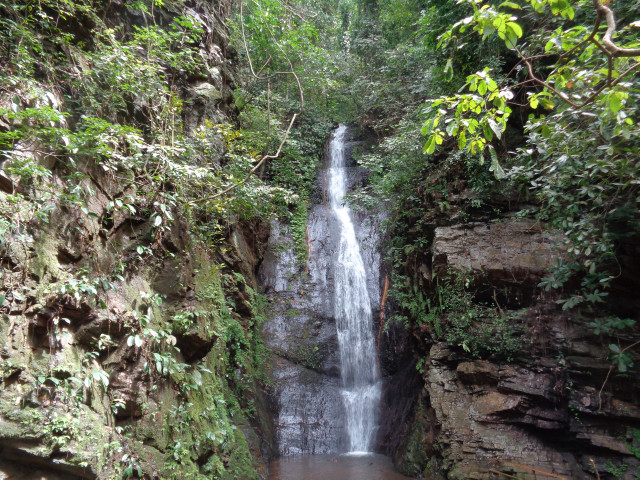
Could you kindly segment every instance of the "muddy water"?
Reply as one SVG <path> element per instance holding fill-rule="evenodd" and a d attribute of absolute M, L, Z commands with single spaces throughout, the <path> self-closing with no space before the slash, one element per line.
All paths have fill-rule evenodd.
<path fill-rule="evenodd" d="M 409 480 L 409 478 L 394 471 L 391 461 L 387 456 L 369 454 L 360 456 L 354 455 L 320 455 L 289 457 L 284 457 L 271 463 L 269 480 Z"/>

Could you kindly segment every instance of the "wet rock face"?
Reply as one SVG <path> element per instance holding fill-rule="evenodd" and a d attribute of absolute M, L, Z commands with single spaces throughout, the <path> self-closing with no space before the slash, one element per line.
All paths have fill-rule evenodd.
<path fill-rule="evenodd" d="M 333 312 L 333 278 L 332 257 L 338 232 L 325 205 L 316 205 L 311 209 L 308 221 L 311 250 L 306 271 L 299 265 L 295 256 L 294 243 L 285 227 L 276 222 L 272 226 L 269 246 L 260 270 L 259 281 L 271 302 L 272 315 L 263 328 L 265 343 L 272 350 L 273 358 L 269 368 L 275 386 L 272 392 L 276 405 L 276 422 L 279 451 L 283 455 L 334 453 L 344 449 L 346 440 L 344 431 L 345 415 L 340 392 L 340 363 L 337 334 Z"/>
<path fill-rule="evenodd" d="M 310 369 L 302 369 L 300 365 L 281 358 L 276 358 L 273 366 L 275 384 L 275 394 L 279 400 L 278 435 L 280 455 L 314 454 L 344 451 L 346 449 L 345 414 L 340 391 L 340 378 L 323 374 Z"/>
<path fill-rule="evenodd" d="M 441 431 L 438 440 L 441 444 L 450 479 L 490 479 L 492 469 L 517 475 L 521 478 L 536 478 L 531 471 L 514 465 L 515 463 L 571 479 L 592 479 L 591 458 L 602 472 L 624 463 L 627 474 L 621 478 L 635 478 L 640 461 L 629 453 L 634 441 L 631 425 L 637 425 L 639 411 L 637 404 L 622 400 L 625 392 L 613 387 L 613 392 L 598 395 L 598 388 L 606 375 L 589 375 L 596 378 L 586 381 L 577 375 L 580 364 L 571 362 L 555 363 L 548 358 L 534 358 L 530 364 L 507 364 L 465 359 L 443 342 L 430 348 L 430 366 L 425 373 L 426 388 Z M 637 390 L 637 382 L 633 381 L 632 389 Z"/>
<path fill-rule="evenodd" d="M 425 391 L 438 433 L 424 441 L 424 448 L 438 450 L 440 466 L 448 479 L 493 479 L 498 471 L 524 479 L 547 478 L 533 469 L 568 479 L 594 479 L 593 460 L 602 478 L 634 479 L 639 471 L 640 459 L 635 453 L 640 429 L 640 384 L 635 373 L 622 377 L 615 369 L 609 370 L 609 343 L 616 341 L 629 346 L 634 340 L 622 334 L 616 339 L 608 339 L 598 335 L 586 324 L 591 320 L 563 311 L 552 299 L 544 297 L 536 284 L 555 259 L 554 238 L 530 223 L 509 221 L 485 224 L 476 223 L 436 229 L 433 245 L 433 275 L 445 275 L 450 270 L 472 271 L 478 289 L 503 289 L 506 298 L 515 299 L 508 307 L 514 310 L 524 304 L 529 307 L 520 311 L 528 332 L 523 340 L 522 352 L 509 361 L 497 358 L 481 359 L 472 358 L 457 346 L 439 342 L 431 346 L 423 372 Z"/>
<path fill-rule="evenodd" d="M 295 258 L 294 243 L 285 225 L 273 223 L 268 247 L 259 274 L 259 282 L 271 303 L 272 315 L 263 328 L 265 342 L 272 352 L 271 375 L 274 385 L 272 392 L 279 450 L 284 455 L 334 453 L 344 451 L 348 448 L 345 427 L 345 414 L 341 392 L 340 361 L 334 313 L 334 277 L 333 264 L 340 235 L 339 227 L 326 200 L 324 181 L 328 181 L 328 176 L 320 172 L 316 197 L 318 204 L 309 207 L 308 228 L 309 260 L 306 266 L 300 265 Z M 367 286 L 372 305 L 373 321 L 371 328 L 378 334 L 381 290 L 380 272 L 381 258 L 379 242 L 382 217 L 374 212 L 354 212 L 352 218 L 367 276 Z M 381 357 L 384 361 L 381 367 L 386 387 L 385 401 L 397 402 L 396 387 L 404 381 L 400 380 L 393 384 L 394 378 L 407 379 L 406 372 L 402 371 L 401 358 L 406 365 L 406 337 L 394 331 L 381 333 Z M 413 405 L 412 401 L 398 409 L 388 408 L 383 402 L 383 421 L 376 449 L 388 451 L 397 415 L 406 415 Z M 354 166 L 349 173 L 350 186 L 361 180 L 361 172 Z M 348 152 L 356 142 L 347 143 Z M 412 396 L 418 392 L 413 387 Z"/>
<path fill-rule="evenodd" d="M 507 367 L 503 370 L 497 365 L 482 361 L 460 362 L 456 366 L 455 355 L 446 344 L 436 344 L 430 350 L 430 365 L 425 377 L 432 405 L 441 428 L 440 440 L 443 444 L 446 460 L 450 466 L 449 479 L 491 479 L 491 469 L 503 470 L 501 460 L 510 460 L 570 478 L 587 478 L 573 476 L 572 468 L 562 454 L 521 427 L 524 423 L 545 422 L 544 428 L 552 429 L 568 421 L 567 412 L 556 408 L 561 392 L 553 392 L 554 380 L 531 371 L 516 371 Z M 543 383 L 551 381 L 551 389 Z"/>

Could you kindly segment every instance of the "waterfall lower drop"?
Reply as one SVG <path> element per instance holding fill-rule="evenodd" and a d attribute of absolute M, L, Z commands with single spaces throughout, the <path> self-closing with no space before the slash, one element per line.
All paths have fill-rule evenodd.
<path fill-rule="evenodd" d="M 291 237 L 284 226 L 275 221 L 272 228 L 269 248 L 261 266 L 260 278 L 273 307 L 273 314 L 264 326 L 265 342 L 274 352 L 271 370 L 278 415 L 275 419 L 278 447 L 282 456 L 269 465 L 269 480 L 410 480 L 395 472 L 390 458 L 372 453 L 378 426 L 378 412 L 381 401 L 381 385 L 374 334 L 375 328 L 371 306 L 378 300 L 380 253 L 374 245 L 379 237 L 380 212 L 367 212 L 362 215 L 372 222 L 357 219 L 343 203 L 349 183 L 347 128 L 341 125 L 332 135 L 327 160 L 329 170 L 317 180 L 328 193 L 330 206 L 320 204 L 310 205 L 308 222 L 309 240 L 312 247 L 306 274 L 300 276 Z M 360 249 L 360 245 L 370 245 L 371 249 Z M 299 361 L 309 351 L 309 358 Z"/>
<path fill-rule="evenodd" d="M 347 427 L 350 443 L 350 453 L 366 453 L 370 451 L 370 447 L 377 423 L 377 411 L 380 399 L 380 385 L 376 357 L 376 351 L 372 326 L 372 310 L 368 291 L 364 266 L 348 206 L 343 204 L 347 186 L 344 148 L 347 128 L 341 124 L 336 130 L 329 146 L 330 168 L 329 194 L 331 207 L 340 224 L 341 232 L 335 267 L 335 312 L 341 361 L 342 394 L 346 411 Z"/>

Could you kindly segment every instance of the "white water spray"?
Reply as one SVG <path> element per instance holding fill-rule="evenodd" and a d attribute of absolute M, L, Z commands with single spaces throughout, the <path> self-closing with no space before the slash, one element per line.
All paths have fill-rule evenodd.
<path fill-rule="evenodd" d="M 347 417 L 347 430 L 350 441 L 350 453 L 369 453 L 377 423 L 377 413 L 380 397 L 380 385 L 372 323 L 371 304 L 367 288 L 365 269 L 351 219 L 349 206 L 343 205 L 346 189 L 346 175 L 344 147 L 347 128 L 341 124 L 336 130 L 329 146 L 330 166 L 330 179 L 329 192 L 331 208 L 340 223 L 341 233 L 335 270 L 335 311 L 341 360 L 342 391 Z"/>

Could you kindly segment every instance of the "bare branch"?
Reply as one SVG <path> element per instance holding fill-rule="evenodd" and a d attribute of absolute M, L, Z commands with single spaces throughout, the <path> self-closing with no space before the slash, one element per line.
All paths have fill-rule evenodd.
<path fill-rule="evenodd" d="M 257 73 L 255 72 L 247 44 L 243 18 L 243 0 L 240 0 L 240 19 L 243 42 L 251 73 L 255 79 L 262 79 L 266 78 L 268 82 L 273 75 L 292 75 L 295 79 L 298 87 L 300 99 L 300 111 L 293 114 L 291 120 L 283 138 L 275 154 L 273 155 L 264 155 L 257 164 L 253 167 L 245 178 L 238 182 L 213 195 L 189 203 L 192 204 L 207 201 L 217 198 L 231 191 L 244 183 L 263 166 L 268 159 L 274 159 L 279 156 L 297 116 L 303 112 L 304 106 L 304 94 L 300 79 L 294 70 L 293 64 L 284 50 L 277 41 L 274 34 L 268 26 L 267 27 L 275 44 L 290 65 L 290 71 L 282 72 L 276 72 L 265 77 L 259 75 L 270 62 L 272 57 L 270 56 Z M 270 83 L 269 85 L 269 94 L 270 92 Z"/>
<path fill-rule="evenodd" d="M 265 63 L 260 69 L 257 74 L 256 78 L 258 78 L 258 77 L 264 68 L 266 68 L 270 62 L 272 58 L 272 56 L 269 56 Z"/>
<path fill-rule="evenodd" d="M 275 159 L 281 154 L 281 150 L 285 143 L 298 113 L 294 113 L 283 138 L 275 154 L 273 155 L 264 155 L 260 160 L 241 181 L 230 186 L 220 192 L 210 196 L 189 202 L 189 204 L 195 204 L 212 200 L 226 194 L 237 187 L 245 183 L 262 165 L 267 159 Z"/>
<path fill-rule="evenodd" d="M 605 48 L 615 57 L 631 57 L 640 56 L 640 48 L 636 48 L 632 49 L 619 47 L 615 45 L 612 39 L 613 36 L 616 32 L 616 24 L 613 12 L 609 7 L 605 5 L 599 0 L 593 0 L 594 5 L 599 14 L 604 16 L 607 24 L 607 29 L 602 41 Z"/>
<path fill-rule="evenodd" d="M 606 385 L 613 370 L 615 366 L 611 365 L 606 376 L 604 381 L 598 393 L 598 411 L 600 411 L 602 407 L 602 398 L 601 398 L 603 390 Z M 630 349 L 640 344 L 640 341 L 638 341 L 620 350 L 619 354 L 621 354 Z"/>
<path fill-rule="evenodd" d="M 516 48 L 516 50 L 526 65 L 529 73 L 530 78 L 537 83 L 541 85 L 551 91 L 567 103 L 576 108 L 580 108 L 577 104 L 573 102 L 564 94 L 556 89 L 552 86 L 540 79 L 535 75 L 532 65 L 528 58 L 524 56 L 520 50 Z"/>
<path fill-rule="evenodd" d="M 245 34 L 244 23 L 243 10 L 243 6 L 244 2 L 240 0 L 240 20 L 243 42 L 245 50 L 252 75 L 256 78 L 259 78 L 257 74 L 255 73 L 249 52 Z"/>

